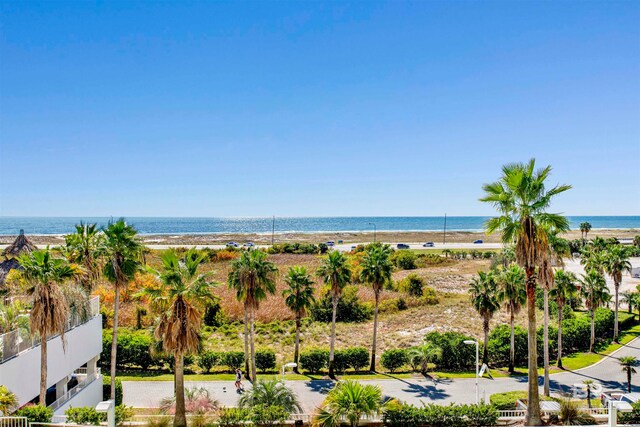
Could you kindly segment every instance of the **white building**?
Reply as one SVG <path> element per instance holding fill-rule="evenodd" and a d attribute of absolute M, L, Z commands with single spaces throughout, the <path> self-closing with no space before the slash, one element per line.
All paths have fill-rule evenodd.
<path fill-rule="evenodd" d="M 47 354 L 47 385 L 48 389 L 47 405 L 53 409 L 55 415 L 63 414 L 68 407 L 94 406 L 102 400 L 102 387 L 103 379 L 97 365 L 102 348 L 102 320 L 99 311 L 99 297 L 94 297 L 89 302 L 89 315 L 82 318 L 76 315 L 71 317 L 67 324 L 64 349 L 60 335 L 48 339 Z M 40 383 L 40 349 L 39 340 L 33 340 L 27 332 L 13 331 L 0 336 L 0 384 L 4 385 L 18 397 L 20 407 L 38 398 Z"/>

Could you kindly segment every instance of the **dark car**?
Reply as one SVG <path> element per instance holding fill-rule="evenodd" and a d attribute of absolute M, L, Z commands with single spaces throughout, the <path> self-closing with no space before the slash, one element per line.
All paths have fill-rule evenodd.
<path fill-rule="evenodd" d="M 333 247 L 335 244 L 335 242 L 333 241 L 327 241 L 325 244 L 329 247 Z"/>
<path fill-rule="evenodd" d="M 397 249 L 408 249 L 411 247 L 408 244 L 400 243 L 397 244 Z"/>
<path fill-rule="evenodd" d="M 236 242 L 230 242 L 226 244 L 227 247 L 238 248 L 239 246 L 240 245 Z"/>
<path fill-rule="evenodd" d="M 476 240 L 472 243 L 477 244 L 482 244 L 483 242 L 483 240 L 479 239 L 477 240 Z"/>

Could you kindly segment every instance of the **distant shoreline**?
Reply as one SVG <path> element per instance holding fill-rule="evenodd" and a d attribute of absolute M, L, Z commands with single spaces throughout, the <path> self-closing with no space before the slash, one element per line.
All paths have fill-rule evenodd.
<path fill-rule="evenodd" d="M 250 241 L 259 244 L 271 244 L 272 240 L 272 233 L 166 233 L 140 234 L 141 239 L 145 244 L 166 245 L 191 245 L 224 244 L 231 241 L 242 243 Z M 445 238 L 447 243 L 469 243 L 479 239 L 487 243 L 500 243 L 500 238 L 498 234 L 487 236 L 484 231 L 472 231 L 456 230 L 448 231 L 443 235 L 443 230 L 427 231 L 375 231 L 377 241 L 388 243 L 412 243 L 433 241 L 441 244 Z M 316 243 L 341 240 L 345 243 L 365 243 L 373 241 L 374 231 L 300 232 L 286 232 L 278 231 L 273 234 L 273 243 Z M 606 238 L 615 237 L 619 239 L 631 239 L 636 235 L 640 234 L 640 229 L 636 228 L 618 229 L 604 228 L 591 230 L 588 235 L 589 239 L 599 236 Z M 40 235 L 27 233 L 28 238 L 34 243 L 43 245 L 48 244 L 55 245 L 64 243 L 63 234 L 56 234 Z M 0 244 L 9 244 L 15 239 L 16 235 L 0 235 Z M 571 230 L 563 236 L 569 239 L 581 238 L 580 230 Z"/>

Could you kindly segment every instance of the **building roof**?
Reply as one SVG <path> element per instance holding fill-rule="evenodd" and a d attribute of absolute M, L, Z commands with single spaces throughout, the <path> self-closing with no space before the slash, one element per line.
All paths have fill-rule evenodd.
<path fill-rule="evenodd" d="M 27 253 L 33 252 L 37 249 L 35 245 L 28 240 L 24 233 L 24 230 L 21 229 L 19 234 L 13 243 L 5 248 L 3 255 L 8 258 L 14 258 L 26 252 Z"/>

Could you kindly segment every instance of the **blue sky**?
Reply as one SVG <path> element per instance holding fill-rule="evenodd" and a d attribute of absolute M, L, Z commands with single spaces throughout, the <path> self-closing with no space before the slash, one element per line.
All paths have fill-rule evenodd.
<path fill-rule="evenodd" d="M 0 215 L 102 216 L 433 215 L 486 215 L 493 209 L 478 202 L 482 183 L 497 179 L 501 164 L 536 157 L 539 163 L 554 166 L 551 182 L 571 183 L 575 188 L 558 199 L 553 208 L 571 215 L 640 215 L 640 2 L 478 2 L 167 2 L 5 2 L 0 3 Z"/>

